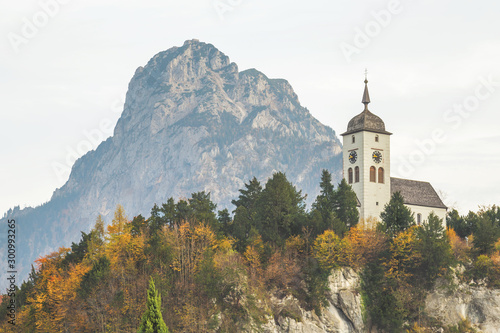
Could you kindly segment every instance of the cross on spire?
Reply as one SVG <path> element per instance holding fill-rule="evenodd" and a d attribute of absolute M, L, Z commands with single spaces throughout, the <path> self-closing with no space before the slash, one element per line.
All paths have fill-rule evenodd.
<path fill-rule="evenodd" d="M 368 104 L 370 103 L 370 99 L 368 91 L 367 82 L 368 84 L 367 75 L 367 70 L 365 67 L 365 81 L 364 79 L 365 87 L 363 96 L 362 101 L 362 102 L 365 106 L 365 107 L 364 111 L 368 111 Z"/>

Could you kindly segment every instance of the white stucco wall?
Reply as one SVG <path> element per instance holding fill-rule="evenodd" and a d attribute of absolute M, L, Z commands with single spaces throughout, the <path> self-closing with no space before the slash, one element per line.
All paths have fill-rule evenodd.
<path fill-rule="evenodd" d="M 412 205 L 406 205 L 407 207 L 411 209 L 414 214 L 415 221 L 418 225 L 418 214 L 421 214 L 422 219 L 421 224 L 426 223 L 428 219 L 429 213 L 434 212 L 439 218 L 443 220 L 443 227 L 446 228 L 446 209 L 420 206 Z"/>

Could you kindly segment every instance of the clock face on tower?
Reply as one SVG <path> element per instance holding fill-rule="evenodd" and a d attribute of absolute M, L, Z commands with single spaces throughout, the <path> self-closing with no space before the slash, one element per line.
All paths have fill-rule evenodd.
<path fill-rule="evenodd" d="M 382 160 L 382 153 L 379 151 L 374 151 L 372 155 L 373 161 L 376 163 L 380 163 Z"/>
<path fill-rule="evenodd" d="M 354 164 L 357 160 L 357 155 L 356 151 L 351 151 L 348 158 L 351 164 Z"/>

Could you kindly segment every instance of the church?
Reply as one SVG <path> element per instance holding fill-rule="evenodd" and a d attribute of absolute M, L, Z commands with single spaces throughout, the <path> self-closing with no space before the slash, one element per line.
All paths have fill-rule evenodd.
<path fill-rule="evenodd" d="M 364 110 L 349 121 L 347 131 L 342 134 L 343 138 L 343 171 L 344 177 L 357 195 L 360 221 L 366 227 L 372 227 L 376 220 L 380 220 L 380 215 L 393 193 L 400 192 L 404 199 L 404 203 L 414 214 L 416 225 L 424 224 L 432 211 L 445 222 L 447 208 L 442 201 L 430 183 L 426 182 L 390 177 L 390 138 L 392 134 L 385 129 L 385 125 L 382 119 L 368 110 L 368 105 L 370 101 L 367 84 L 367 79 L 365 78 L 365 86 L 362 101 L 364 105 Z"/>

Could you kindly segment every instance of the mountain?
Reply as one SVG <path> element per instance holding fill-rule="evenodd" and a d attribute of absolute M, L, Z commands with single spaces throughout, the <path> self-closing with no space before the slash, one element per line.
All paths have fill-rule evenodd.
<path fill-rule="evenodd" d="M 211 44 L 190 40 L 181 47 L 175 47 L 157 54 L 144 66 L 137 69 L 129 85 L 123 112 L 115 127 L 113 136 L 76 161 L 66 184 L 55 191 L 50 201 L 38 207 L 10 210 L 2 220 L 2 229 L 7 218 L 16 218 L 18 231 L 17 255 L 20 277 L 25 278 L 34 259 L 80 238 L 80 231 L 88 231 L 100 213 L 109 222 L 118 203 L 122 204 L 130 217 L 140 214 L 148 216 L 153 203 L 161 204 L 169 198 L 189 197 L 191 193 L 204 190 L 211 192 L 211 199 L 221 208 L 226 207 L 233 210 L 230 201 L 238 196 L 238 190 L 254 176 L 263 182 L 276 171 L 283 171 L 294 184 L 308 194 L 308 203 L 318 194 L 321 169 L 327 168 L 332 172 L 335 182 L 341 179 L 341 145 L 333 130 L 319 122 L 300 103 L 290 84 L 284 79 L 271 79 L 254 68 L 240 72 L 236 64 Z M 1 260 L 5 260 L 5 249 L 1 248 Z"/>

